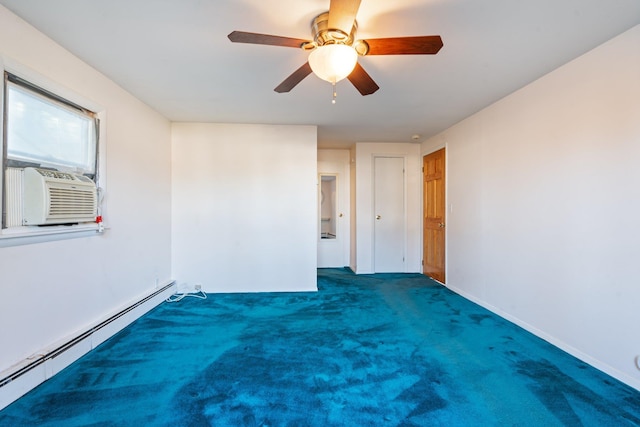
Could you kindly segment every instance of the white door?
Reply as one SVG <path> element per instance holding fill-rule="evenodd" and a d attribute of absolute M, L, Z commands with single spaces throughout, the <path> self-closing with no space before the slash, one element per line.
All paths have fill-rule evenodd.
<path fill-rule="evenodd" d="M 405 219 L 405 200 L 404 157 L 374 157 L 374 272 L 405 272 L 405 236 L 406 232 Z"/>

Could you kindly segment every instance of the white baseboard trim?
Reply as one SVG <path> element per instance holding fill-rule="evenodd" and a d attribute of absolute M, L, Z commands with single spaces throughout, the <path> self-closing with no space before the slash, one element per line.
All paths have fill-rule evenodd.
<path fill-rule="evenodd" d="M 75 335 L 61 344 L 48 348 L 0 373 L 0 410 L 4 408 L 40 384 L 47 380 L 114 335 L 140 317 L 158 305 L 175 292 L 175 281 L 168 281 L 152 292 L 113 314 L 97 324 Z"/>
<path fill-rule="evenodd" d="M 533 326 L 509 314 L 486 302 L 455 287 L 444 285 L 454 292 L 511 322 L 560 349 L 601 371 L 639 391 L 640 391 L 640 380 L 630 376 L 597 359 L 585 353 Z"/>

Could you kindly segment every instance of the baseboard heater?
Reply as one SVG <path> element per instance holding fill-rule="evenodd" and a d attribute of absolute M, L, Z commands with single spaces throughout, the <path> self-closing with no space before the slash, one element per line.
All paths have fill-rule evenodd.
<path fill-rule="evenodd" d="M 175 284 L 175 280 L 171 282 L 144 298 L 110 317 L 93 327 L 70 340 L 64 343 L 21 368 L 0 380 L 0 388 L 6 385 L 40 365 L 51 359 L 55 358 L 94 333 L 108 325 L 124 315 L 130 312 L 151 299 L 165 291 Z"/>

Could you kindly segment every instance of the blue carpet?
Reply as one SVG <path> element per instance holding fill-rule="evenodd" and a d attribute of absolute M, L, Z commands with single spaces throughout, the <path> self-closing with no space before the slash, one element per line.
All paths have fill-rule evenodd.
<path fill-rule="evenodd" d="M 164 303 L 65 370 L 0 412 L 0 426 L 435 426 L 640 426 L 640 393 L 593 368 L 418 274 L 384 274 L 357 276 L 342 268 L 318 271 L 319 293 L 211 294 L 207 300 L 187 298 L 177 303 Z"/>

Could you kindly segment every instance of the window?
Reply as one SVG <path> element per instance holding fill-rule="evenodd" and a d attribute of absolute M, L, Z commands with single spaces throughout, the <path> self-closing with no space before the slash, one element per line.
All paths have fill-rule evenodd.
<path fill-rule="evenodd" d="M 45 171 L 63 171 L 68 177 L 75 176 L 84 181 L 96 182 L 98 177 L 98 149 L 99 121 L 95 113 L 15 75 L 5 71 L 3 92 L 4 96 L 3 133 L 2 153 L 3 157 L 2 214 L 2 230 L 17 227 L 23 229 L 27 228 L 22 207 L 26 200 L 23 196 L 25 168 L 37 168 L 42 176 L 56 176 Z M 86 219 L 79 221 L 70 221 L 70 223 L 88 221 Z M 64 201 L 65 195 L 59 199 Z"/>
<path fill-rule="evenodd" d="M 91 112 L 35 86 L 9 73 L 5 73 L 5 90 L 6 104 L 5 125 L 6 159 L 9 165 L 46 167 L 69 170 L 94 177 L 96 172 L 97 132 L 97 122 L 95 113 Z"/>

